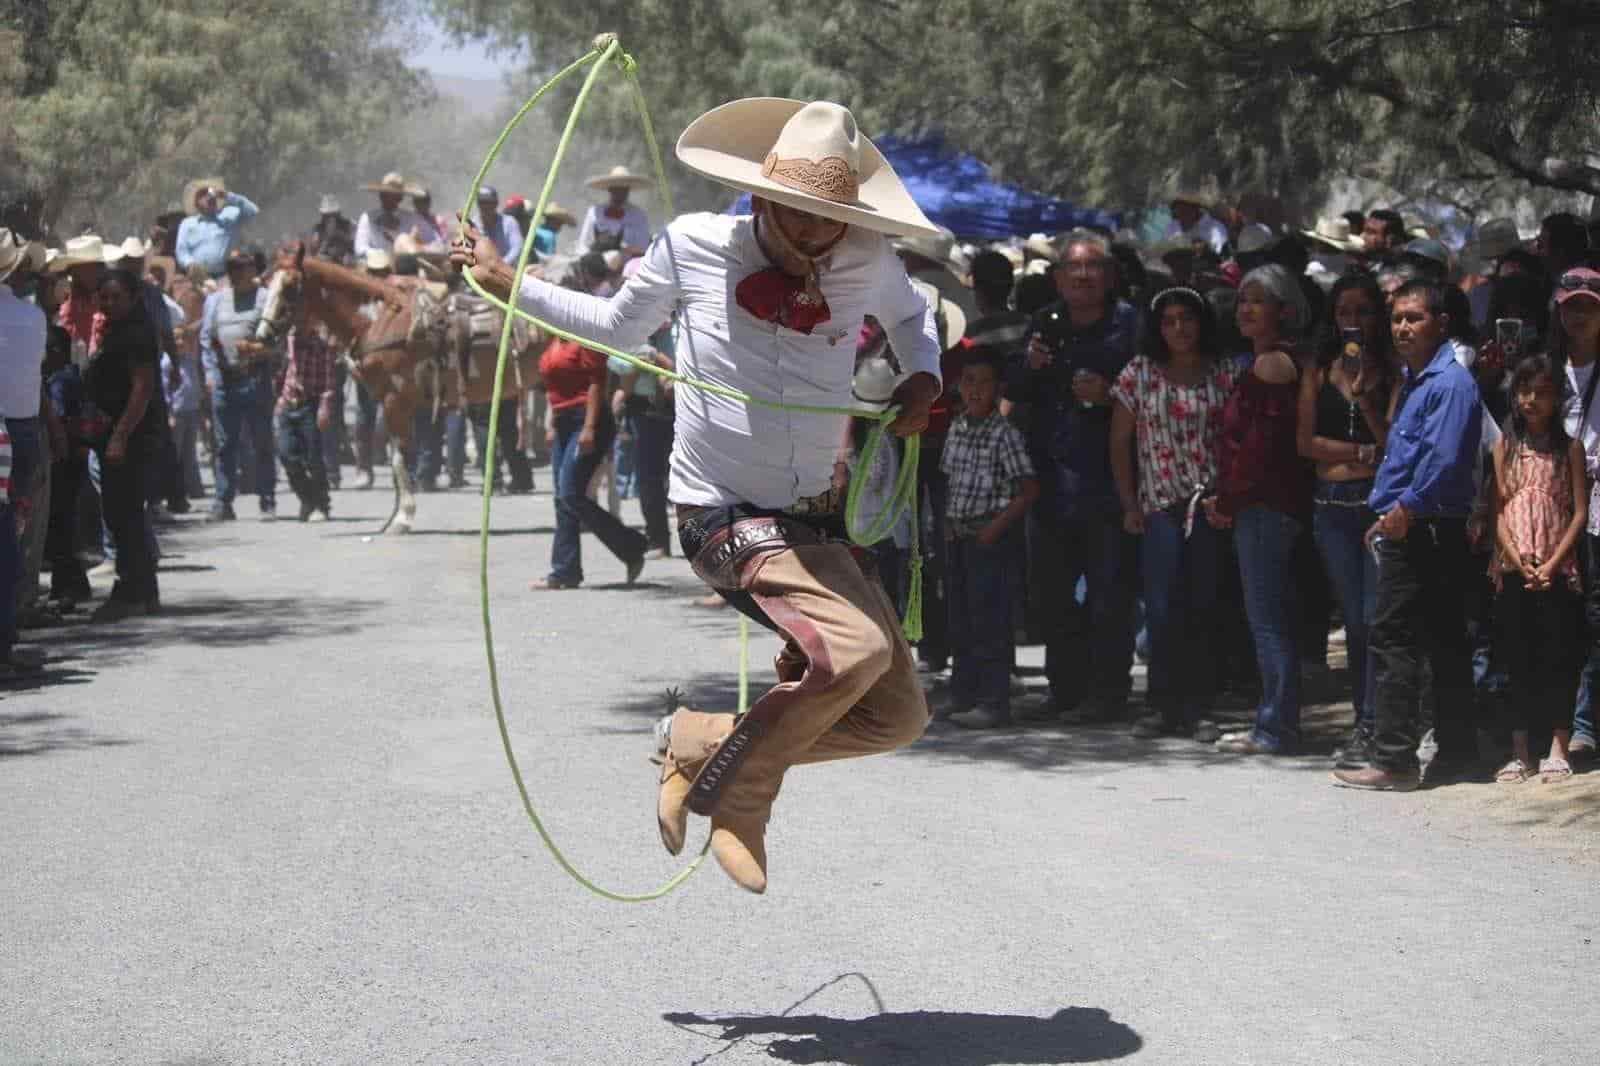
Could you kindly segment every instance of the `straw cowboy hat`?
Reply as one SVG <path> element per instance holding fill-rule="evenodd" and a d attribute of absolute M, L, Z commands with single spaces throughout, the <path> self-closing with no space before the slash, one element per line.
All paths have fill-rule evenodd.
<path fill-rule="evenodd" d="M 105 248 L 105 262 L 109 265 L 113 265 L 127 259 L 142 260 L 148 255 L 151 248 L 150 244 L 134 236 L 130 236 L 119 245 L 112 245 Z"/>
<path fill-rule="evenodd" d="M 1364 241 L 1358 236 L 1353 235 L 1349 220 L 1340 216 L 1318 218 L 1314 229 L 1300 231 L 1302 235 L 1315 242 L 1345 253 L 1359 253 L 1365 250 Z"/>
<path fill-rule="evenodd" d="M 403 196 L 412 195 L 411 187 L 399 172 L 388 172 L 379 182 L 367 183 L 362 186 L 364 191 L 379 193 L 391 193 Z"/>
<path fill-rule="evenodd" d="M 898 238 L 893 243 L 894 250 L 901 255 L 914 255 L 941 266 L 958 276 L 965 272 L 956 261 L 956 241 L 954 233 L 946 227 L 936 224 L 936 233 L 917 233 Z"/>
<path fill-rule="evenodd" d="M 1495 218 L 1487 221 L 1477 228 L 1475 237 L 1470 247 L 1472 255 L 1484 260 L 1496 260 L 1523 246 L 1522 241 L 1515 221 L 1508 218 Z"/>
<path fill-rule="evenodd" d="M 9 228 L 0 228 L 0 283 L 19 270 L 27 270 L 36 272 L 43 268 L 47 260 L 47 255 L 43 246 L 38 243 L 20 240 Z"/>
<path fill-rule="evenodd" d="M 555 223 L 568 226 L 578 226 L 578 219 L 573 213 L 556 202 L 552 201 L 546 205 L 543 219 L 546 224 Z"/>
<path fill-rule="evenodd" d="M 66 270 L 76 266 L 91 264 L 105 264 L 106 254 L 102 238 L 96 235 L 85 235 L 67 240 L 60 254 L 49 259 L 47 269 L 52 273 Z"/>
<path fill-rule="evenodd" d="M 654 181 L 647 177 L 633 173 L 624 165 L 613 166 L 608 173 L 592 177 L 585 182 L 586 186 L 595 189 L 609 189 L 614 187 L 639 188 L 648 188 L 654 186 Z"/>
<path fill-rule="evenodd" d="M 205 177 L 190 181 L 185 187 L 182 198 L 182 209 L 185 215 L 195 215 L 199 213 L 197 202 L 200 193 L 206 189 L 215 189 L 220 195 L 225 195 L 227 190 L 224 179 L 217 177 Z"/>
<path fill-rule="evenodd" d="M 837 103 L 751 97 L 721 105 L 692 121 L 677 143 L 676 153 L 682 164 L 711 179 L 777 203 L 887 235 L 938 235 L 938 229 L 920 210 L 880 151 L 858 130 L 852 113 Z"/>
<path fill-rule="evenodd" d="M 1049 235 L 1042 233 L 1033 233 L 1024 241 L 1023 248 L 1025 257 L 1045 260 L 1053 264 L 1059 261 L 1060 253 L 1055 243 Z"/>

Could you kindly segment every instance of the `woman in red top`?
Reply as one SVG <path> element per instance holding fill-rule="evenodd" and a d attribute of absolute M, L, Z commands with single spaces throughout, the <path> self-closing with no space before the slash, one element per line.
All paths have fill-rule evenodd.
<path fill-rule="evenodd" d="M 1252 344 L 1252 361 L 1229 399 L 1223 415 L 1217 495 L 1205 501 L 1212 523 L 1234 528 L 1248 622 L 1253 636 L 1263 690 L 1253 730 L 1222 736 L 1218 749 L 1241 754 L 1280 754 L 1292 750 L 1299 740 L 1299 659 L 1296 645 L 1291 567 L 1294 546 L 1310 505 L 1309 479 L 1297 449 L 1298 367 L 1288 350 L 1308 323 L 1308 304 L 1294 277 L 1280 265 L 1267 265 L 1246 274 L 1240 286 L 1236 310 L 1239 332 Z"/>
<path fill-rule="evenodd" d="M 631 529 L 587 496 L 587 487 L 597 467 L 610 452 L 615 435 L 615 425 L 606 397 L 607 357 L 571 341 L 553 339 L 540 358 L 540 370 L 550 411 L 551 464 L 555 482 L 556 526 L 549 577 L 531 582 L 532 589 L 565 589 L 578 587 L 583 581 L 580 532 L 587 527 L 626 566 L 626 582 L 633 583 L 643 566 L 648 543 L 645 535 Z"/>

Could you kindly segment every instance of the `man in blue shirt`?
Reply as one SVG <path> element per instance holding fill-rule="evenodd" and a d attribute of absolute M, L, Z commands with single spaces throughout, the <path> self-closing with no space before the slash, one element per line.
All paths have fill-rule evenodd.
<path fill-rule="evenodd" d="M 191 212 L 178 227 L 175 256 L 179 268 L 186 272 L 196 263 L 211 277 L 216 278 L 223 275 L 227 256 L 238 244 L 240 227 L 258 214 L 257 206 L 242 195 L 226 191 L 221 179 L 205 179 L 195 185 L 186 205 Z"/>
<path fill-rule="evenodd" d="M 1036 721 L 1069 713 L 1077 721 L 1116 720 L 1125 716 L 1133 649 L 1133 607 L 1137 545 L 1124 530 L 1110 466 L 1110 385 L 1133 355 L 1138 314 L 1113 296 L 1117 271 L 1106 240 L 1091 231 L 1076 230 L 1065 237 L 1062 258 L 1053 275 L 1061 300 L 1035 315 L 1026 352 L 1007 384 L 1008 403 L 1022 406 L 1030 452 L 1042 493 L 1028 517 L 1028 577 L 1030 612 L 1044 632 L 1051 701 L 1042 707 L 1018 710 L 1017 718 Z M 1086 601 L 1080 605 L 1075 594 L 1080 577 L 1086 583 Z"/>
<path fill-rule="evenodd" d="M 491 239 L 503 260 L 509 263 L 515 263 L 520 253 L 523 241 L 523 234 L 515 218 L 499 211 L 499 199 L 497 191 L 491 186 L 480 186 L 477 196 L 478 215 L 470 220 L 474 226 Z"/>
<path fill-rule="evenodd" d="M 1447 336 L 1449 322 L 1444 284 L 1420 280 L 1403 285 L 1391 302 L 1393 347 L 1406 366 L 1399 403 L 1368 505 L 1380 516 L 1368 536 L 1378 562 L 1377 612 L 1369 643 L 1376 668 L 1376 738 L 1368 767 L 1335 770 L 1336 784 L 1371 790 L 1410 791 L 1421 783 L 1417 758 L 1423 657 L 1429 662 L 1437 708 L 1434 729 L 1439 751 L 1428 772 L 1432 781 L 1475 761 L 1474 693 L 1465 596 L 1474 583 L 1465 526 L 1475 498 L 1475 472 L 1482 429 L 1480 397 L 1471 373 L 1457 362 Z"/>

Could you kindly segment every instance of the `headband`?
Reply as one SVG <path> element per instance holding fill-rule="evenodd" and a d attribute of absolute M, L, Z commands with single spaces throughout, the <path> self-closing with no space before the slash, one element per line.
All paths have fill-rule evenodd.
<path fill-rule="evenodd" d="M 1197 290 L 1187 287 L 1172 287 L 1155 294 L 1150 303 L 1150 312 L 1154 312 L 1161 301 L 1171 296 L 1181 295 L 1189 297 L 1202 306 L 1206 302 L 1204 298 Z"/>

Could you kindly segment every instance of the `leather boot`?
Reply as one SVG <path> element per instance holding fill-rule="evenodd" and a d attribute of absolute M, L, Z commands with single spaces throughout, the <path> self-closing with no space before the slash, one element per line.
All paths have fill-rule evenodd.
<path fill-rule="evenodd" d="M 767 865 L 764 845 L 765 817 L 729 816 L 718 814 L 712 817 L 711 851 L 724 871 L 741 887 L 755 894 L 763 894 L 767 886 Z"/>
<path fill-rule="evenodd" d="M 734 722 L 734 714 L 702 712 L 679 706 L 670 719 L 665 750 L 660 752 L 661 766 L 658 793 L 658 827 L 663 845 L 670 854 L 679 855 L 685 842 L 688 814 L 687 801 L 694 780 L 704 762 L 730 732 Z"/>

